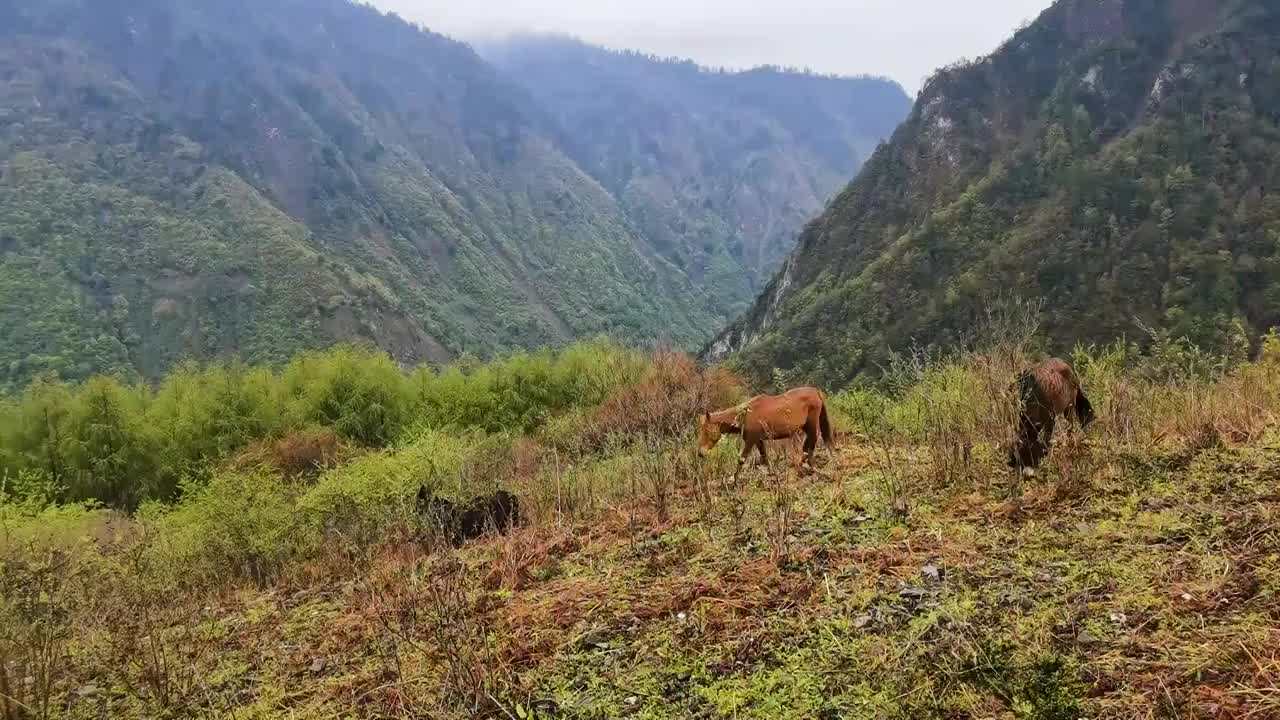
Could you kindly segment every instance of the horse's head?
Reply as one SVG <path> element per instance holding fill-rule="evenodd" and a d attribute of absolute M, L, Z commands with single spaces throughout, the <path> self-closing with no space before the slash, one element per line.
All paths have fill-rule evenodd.
<path fill-rule="evenodd" d="M 722 435 L 722 429 L 718 422 L 713 421 L 710 413 L 706 413 L 700 418 L 699 439 L 699 452 L 704 458 L 717 445 Z"/>
<path fill-rule="evenodd" d="M 1080 423 L 1082 428 L 1087 428 L 1095 419 L 1095 412 L 1090 402 L 1081 389 L 1078 388 L 1074 405 L 1074 411 Z"/>

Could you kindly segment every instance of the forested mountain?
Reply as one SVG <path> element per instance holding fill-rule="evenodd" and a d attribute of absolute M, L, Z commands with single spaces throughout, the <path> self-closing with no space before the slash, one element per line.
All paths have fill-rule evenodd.
<path fill-rule="evenodd" d="M 910 100 L 898 84 L 886 79 L 826 77 L 766 67 L 743 72 L 713 71 L 688 62 L 606 50 L 564 37 L 526 34 L 483 46 L 480 52 L 529 89 L 566 131 L 569 153 L 614 195 L 642 235 L 705 290 L 712 314 L 735 316 L 750 304 L 793 246 L 797 232 L 854 173 L 880 142 L 888 137 L 910 111 Z"/>
<path fill-rule="evenodd" d="M 482 354 L 602 333 L 634 341 L 660 340 L 686 346 L 704 341 L 724 320 L 693 271 L 676 265 L 669 238 L 651 238 L 608 187 L 582 165 L 571 133 L 525 87 L 477 56 L 469 47 L 346 0 L 0 0 L 0 338 L 0 387 L 13 387 L 49 370 L 71 380 L 99 370 L 154 378 L 178 360 L 237 354 L 253 362 L 270 362 L 337 339 L 370 339 L 404 361 L 445 360 L 464 352 Z"/>
<path fill-rule="evenodd" d="M 1231 349 L 1280 322 L 1280 4 L 1262 0 L 1061 0 L 989 57 L 942 70 L 927 83 L 907 122 L 871 157 L 855 181 L 802 234 L 798 247 L 752 309 L 705 351 L 711 359 L 738 353 L 735 363 L 760 378 L 779 368 L 793 375 L 837 385 L 874 370 L 890 353 L 913 344 L 943 346 L 964 338 L 997 296 L 1044 300 L 1043 329 L 1061 352 L 1078 342 L 1141 337 L 1144 327 L 1162 328 L 1214 349 Z"/>
<path fill-rule="evenodd" d="M 599 332 L 691 342 L 714 320 L 698 308 L 688 281 L 658 260 L 629 228 L 612 198 L 559 149 L 558 131 L 529 96 L 462 45 L 344 0 L 106 0 L 1 0 L 0 29 L 0 160 L 4 162 L 0 207 L 4 262 L 0 269 L 0 369 L 11 384 L 48 368 L 76 377 L 91 370 L 136 369 L 152 376 L 179 358 L 238 352 L 252 360 L 269 360 L 336 338 L 371 338 L 403 359 L 445 359 L 458 350 L 488 351 Z"/>

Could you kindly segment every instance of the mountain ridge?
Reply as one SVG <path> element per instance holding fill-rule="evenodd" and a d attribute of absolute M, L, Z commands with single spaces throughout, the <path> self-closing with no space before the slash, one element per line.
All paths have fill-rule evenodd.
<path fill-rule="evenodd" d="M 704 359 L 731 361 L 758 380 L 782 373 L 838 386 L 867 375 L 912 344 L 938 348 L 959 344 L 976 329 L 985 310 L 999 295 L 1045 300 L 1044 324 L 1059 353 L 1076 344 L 1143 336 L 1147 327 L 1185 336 L 1208 348 L 1232 352 L 1280 320 L 1267 291 L 1276 266 L 1262 240 L 1276 219 L 1267 199 L 1275 182 L 1264 161 L 1278 151 L 1274 100 L 1280 75 L 1263 61 L 1274 49 L 1278 11 L 1258 2 L 1108 0 L 1101 2 L 1059 1 L 990 56 L 942 70 L 927 83 L 909 117 L 823 215 L 804 228 L 797 249 L 751 309 L 703 349 Z"/>

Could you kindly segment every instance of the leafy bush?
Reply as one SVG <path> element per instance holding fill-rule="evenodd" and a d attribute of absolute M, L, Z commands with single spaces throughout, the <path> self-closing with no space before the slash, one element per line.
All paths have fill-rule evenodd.
<path fill-rule="evenodd" d="M 47 378 L 42 378 L 34 382 L 18 400 L 0 407 L 0 460 L 8 474 L 16 477 L 20 471 L 36 471 L 56 481 L 64 479 L 66 467 L 63 457 L 63 425 L 74 400 L 70 387 Z"/>
<path fill-rule="evenodd" d="M 828 406 L 832 414 L 833 423 L 848 428 L 870 438 L 882 437 L 890 431 L 887 415 L 892 404 L 892 400 L 887 394 L 871 388 L 861 387 L 854 387 L 828 397 Z"/>
<path fill-rule="evenodd" d="M 291 361 L 282 374 L 283 391 L 296 421 L 330 428 L 340 435 L 367 447 L 382 447 L 388 445 L 399 435 L 410 413 L 411 395 L 407 379 L 392 359 L 384 353 L 353 347 L 340 347 L 328 351 L 305 354 Z"/>
<path fill-rule="evenodd" d="M 146 395 L 144 389 L 125 386 L 110 378 L 97 376 L 77 392 L 62 422 L 59 443 L 62 459 L 61 478 L 66 487 L 66 498 L 72 501 L 98 500 L 118 507 L 133 508 L 145 497 L 166 497 L 168 488 L 155 475 L 156 448 L 146 433 L 143 423 Z"/>
<path fill-rule="evenodd" d="M 394 452 L 367 455 L 323 475 L 316 484 L 298 499 L 295 517 L 306 537 L 322 537 L 327 541 L 353 546 L 366 544 L 378 537 L 394 522 L 407 519 L 413 498 L 420 484 L 434 491 L 456 497 L 466 495 L 467 489 L 457 486 L 458 472 L 477 438 L 470 435 L 458 436 L 445 432 L 427 432 Z"/>
<path fill-rule="evenodd" d="M 315 546 L 316 537 L 299 532 L 294 515 L 295 506 L 293 492 L 277 477 L 262 471 L 229 471 L 215 474 L 205 486 L 189 490 L 181 504 L 170 507 L 153 504 L 143 507 L 142 522 L 165 541 L 150 549 L 156 556 L 156 564 L 191 582 L 225 581 L 229 577 L 245 577 L 261 583 L 276 577 L 289 560 L 304 555 Z"/>
<path fill-rule="evenodd" d="M 158 474 L 167 485 L 164 496 L 172 496 L 182 478 L 207 478 L 213 463 L 256 439 L 276 435 L 283 430 L 286 420 L 282 415 L 279 383 L 269 370 L 232 363 L 201 368 L 191 365 L 182 366 L 164 380 L 147 409 L 147 420 L 160 451 Z"/>
<path fill-rule="evenodd" d="M 439 374 L 425 368 L 407 374 L 385 353 L 350 345 L 300 355 L 278 373 L 233 362 L 200 367 L 189 364 L 178 368 L 154 390 L 99 376 L 77 386 L 42 378 L 20 396 L 0 405 L 0 472 L 8 498 L 55 491 L 64 502 L 93 499 L 128 510 L 147 500 L 175 501 L 184 491 L 209 481 L 220 463 L 240 452 L 236 466 L 265 462 L 289 475 L 314 474 L 317 467 L 344 458 L 343 442 L 377 449 L 431 430 L 528 432 L 566 413 L 597 405 L 614 390 L 634 383 L 652 363 L 648 356 L 606 341 L 578 343 L 558 351 L 519 354 L 485 364 L 462 362 Z"/>
<path fill-rule="evenodd" d="M 649 361 L 644 356 L 606 341 L 577 344 L 558 352 L 522 353 L 478 367 L 454 366 L 439 374 L 422 370 L 414 376 L 420 414 L 419 425 L 428 428 L 456 427 L 481 429 L 489 432 L 532 431 L 558 414 L 574 408 L 595 406 L 614 388 L 633 382 L 643 372 Z"/>

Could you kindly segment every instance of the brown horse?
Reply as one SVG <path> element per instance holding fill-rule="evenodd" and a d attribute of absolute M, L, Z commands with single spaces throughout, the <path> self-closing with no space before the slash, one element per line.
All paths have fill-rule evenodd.
<path fill-rule="evenodd" d="M 1008 464 L 1021 473 L 1032 475 L 1049 452 L 1057 417 L 1061 415 L 1069 419 L 1076 418 L 1084 428 L 1095 418 L 1092 406 L 1083 392 L 1078 378 L 1070 365 L 1059 358 L 1051 358 L 1022 373 L 1016 383 L 1020 406 L 1018 434 L 1011 449 Z"/>
<path fill-rule="evenodd" d="M 805 467 L 811 469 L 819 432 L 829 450 L 834 447 L 832 430 L 822 393 L 814 387 L 794 388 L 781 396 L 759 395 L 736 407 L 706 414 L 700 420 L 700 452 L 705 456 L 715 447 L 723 434 L 737 434 L 742 436 L 743 446 L 734 476 L 735 480 L 753 449 L 758 451 L 762 463 L 769 467 L 764 441 L 789 438 L 804 432 Z"/>

